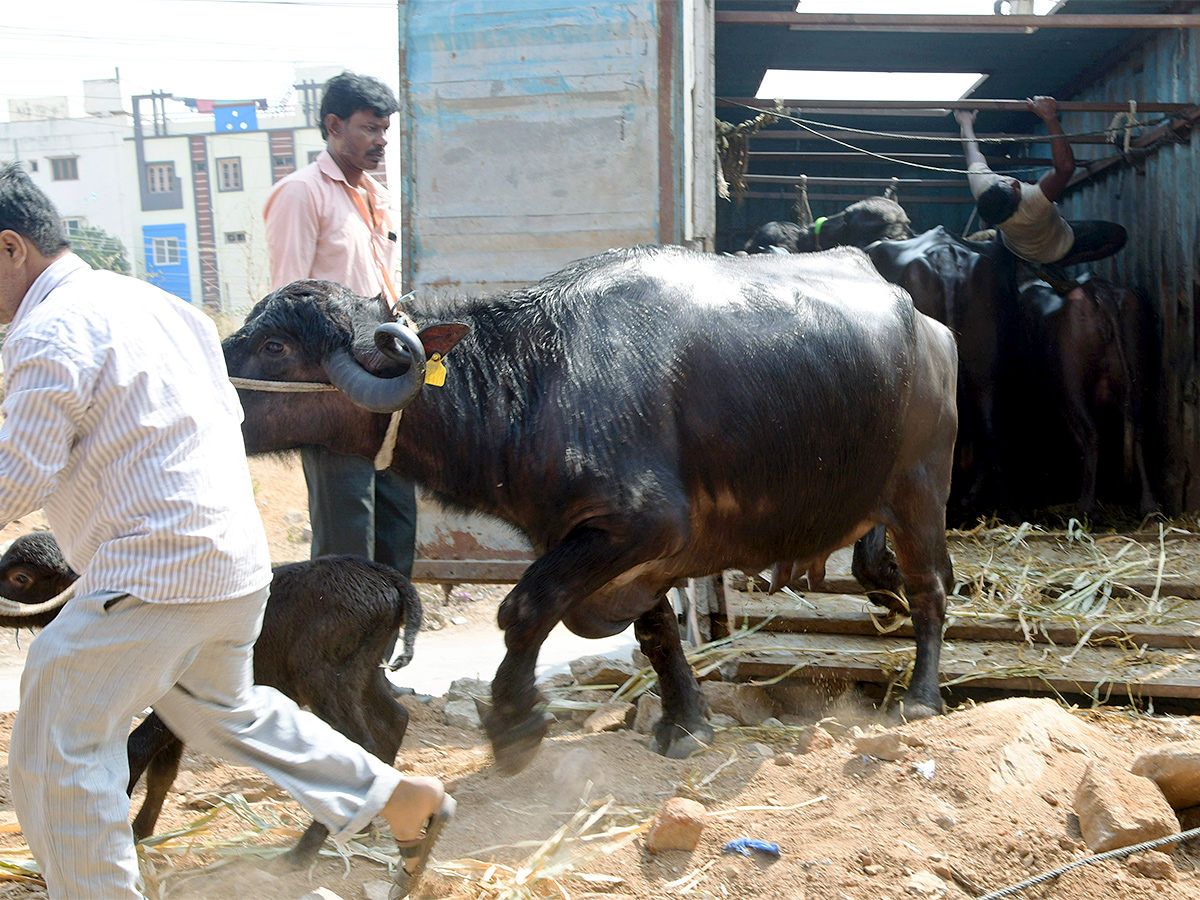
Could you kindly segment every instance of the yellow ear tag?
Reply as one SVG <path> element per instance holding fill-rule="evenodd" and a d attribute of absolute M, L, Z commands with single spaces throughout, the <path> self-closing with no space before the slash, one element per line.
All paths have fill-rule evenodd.
<path fill-rule="evenodd" d="M 441 354 L 434 354 L 426 360 L 425 383 L 430 385 L 439 387 L 444 386 L 446 378 L 447 371 L 442 360 Z"/>

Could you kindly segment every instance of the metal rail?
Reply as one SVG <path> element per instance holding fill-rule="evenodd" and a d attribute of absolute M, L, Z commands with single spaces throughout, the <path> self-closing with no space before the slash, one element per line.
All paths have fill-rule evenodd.
<path fill-rule="evenodd" d="M 1030 33 L 1043 28 L 1110 29 L 1167 29 L 1200 27 L 1200 14 L 1110 14 L 1000 15 L 866 14 L 808 13 L 724 10 L 714 12 L 714 22 L 718 25 L 784 26 L 801 30 L 840 30 L 844 31 L 875 30 L 961 33 L 965 31 Z"/>
<path fill-rule="evenodd" d="M 841 162 L 858 161 L 865 157 L 871 157 L 870 153 L 863 151 L 749 151 L 750 161 L 829 162 Z M 893 159 L 911 161 L 963 163 L 963 153 L 918 153 L 897 152 L 886 154 Z M 989 165 L 1004 166 L 1050 166 L 1054 163 L 1051 158 L 1037 157 L 1011 157 L 986 155 Z"/>
<path fill-rule="evenodd" d="M 1031 112 L 1027 100 L 978 98 L 941 101 L 917 100 L 859 100 L 791 99 L 779 98 L 778 102 L 786 106 L 809 111 L 853 110 L 858 112 L 898 110 L 915 111 L 982 110 Z M 1104 112 L 1113 113 L 1130 111 L 1130 101 L 1057 101 L 1058 112 Z M 766 112 L 776 111 L 776 99 L 724 97 L 716 100 L 717 108 L 750 108 Z M 1196 109 L 1196 103 L 1172 103 L 1136 100 L 1137 113 L 1160 113 L 1181 114 Z"/>
<path fill-rule="evenodd" d="M 797 128 L 790 130 L 761 130 L 750 136 L 752 141 L 766 140 L 823 141 L 827 135 L 844 140 L 894 142 L 908 137 L 928 139 L 961 145 L 961 135 L 956 132 L 919 132 L 907 131 L 895 134 L 873 133 L 826 127 L 817 134 Z M 1052 139 L 1045 134 L 977 133 L 977 139 L 981 142 L 996 140 L 1036 143 L 1047 143 Z M 1100 134 L 1086 136 L 1073 136 L 1069 139 L 1072 144 L 1111 144 L 1110 140 Z"/>

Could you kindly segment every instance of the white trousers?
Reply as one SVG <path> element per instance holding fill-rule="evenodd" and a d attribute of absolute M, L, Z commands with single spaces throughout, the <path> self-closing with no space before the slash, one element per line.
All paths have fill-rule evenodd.
<path fill-rule="evenodd" d="M 129 816 L 127 738 L 133 717 L 151 705 L 182 741 L 213 756 L 260 770 L 295 798 L 340 841 L 360 832 L 383 806 L 400 781 L 399 773 L 272 688 L 252 685 L 252 649 L 261 625 L 267 589 L 234 600 L 179 604 L 147 603 L 127 595 L 104 591 L 73 598 L 30 645 L 21 681 L 20 705 L 11 737 L 9 771 L 13 801 L 22 830 L 47 882 L 50 900 L 143 900 Z"/>

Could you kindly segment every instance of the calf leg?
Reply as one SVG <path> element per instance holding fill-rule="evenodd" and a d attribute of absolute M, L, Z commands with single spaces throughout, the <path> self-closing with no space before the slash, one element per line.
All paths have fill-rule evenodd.
<path fill-rule="evenodd" d="M 346 696 L 337 684 L 313 684 L 308 687 L 309 695 L 321 697 L 320 701 L 311 704 L 312 712 L 335 729 L 390 765 L 394 762 L 407 721 L 407 712 L 393 699 L 390 689 L 384 686 L 386 677 L 382 668 L 372 664 L 371 671 L 362 673 L 357 680 L 352 673 L 348 681 L 365 680 L 369 686 L 362 697 Z M 280 866 L 286 869 L 301 869 L 310 864 L 329 834 L 329 828 L 314 820 L 290 850 L 280 857 Z M 390 731 L 376 726 L 368 716 L 384 710 L 381 699 L 387 700 L 401 715 L 392 712 L 393 719 L 402 721 L 397 734 L 394 728 Z M 386 744 L 382 747 L 376 738 L 385 733 Z M 363 702 L 369 693 L 373 702 Z M 376 657 L 362 657 L 368 660 Z"/>
<path fill-rule="evenodd" d="M 699 686 L 683 651 L 671 606 L 664 595 L 653 608 L 640 616 L 635 622 L 635 633 L 642 651 L 650 661 L 658 676 L 663 709 L 663 716 L 654 728 L 651 749 L 669 758 L 683 758 L 713 742 L 714 732 L 705 717 Z"/>
<path fill-rule="evenodd" d="M 1080 516 L 1088 516 L 1095 508 L 1099 454 L 1099 431 L 1080 391 L 1068 397 L 1066 416 L 1070 430 L 1081 453 L 1082 460 L 1081 483 L 1078 510 Z"/>
<path fill-rule="evenodd" d="M 166 797 L 176 777 L 184 746 L 182 742 L 153 711 L 130 735 L 127 742 L 130 776 L 127 790 L 130 794 L 144 772 L 146 776 L 146 795 L 142 806 L 135 818 L 132 827 L 135 840 L 140 840 L 152 834 Z"/>

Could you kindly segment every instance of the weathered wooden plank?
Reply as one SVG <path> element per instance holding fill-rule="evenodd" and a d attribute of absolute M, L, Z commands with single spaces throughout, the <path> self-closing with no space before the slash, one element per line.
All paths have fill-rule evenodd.
<path fill-rule="evenodd" d="M 414 561 L 411 581 L 416 582 L 451 584 L 469 583 L 474 584 L 515 584 L 531 562 L 527 560 L 454 560 L 418 559 Z"/>
<path fill-rule="evenodd" d="M 1020 541 L 1009 542 L 999 536 L 952 532 L 947 537 L 957 579 L 992 582 L 1027 569 L 1025 577 L 1030 584 L 1042 584 L 1061 591 L 1078 576 L 1091 577 L 1121 569 L 1113 579 L 1116 595 L 1141 594 L 1200 599 L 1200 547 L 1195 533 L 1170 534 L 1160 546 L 1157 534 L 1111 535 L 1096 537 L 1093 543 L 1068 542 L 1063 534 L 1028 534 Z M 845 548 L 829 556 L 822 592 L 860 594 L 864 591 L 851 574 L 851 548 Z"/>
<path fill-rule="evenodd" d="M 874 608 L 862 597 L 843 594 L 805 594 L 812 607 L 781 594 L 766 596 L 726 590 L 726 604 L 730 616 L 737 627 L 762 625 L 763 632 L 872 636 L 880 635 L 876 622 L 882 619 L 877 609 L 875 620 L 868 611 Z M 1117 609 L 1110 610 L 1091 634 L 1091 639 L 1120 641 L 1126 646 L 1200 650 L 1200 601 L 1184 601 L 1171 609 L 1168 622 L 1116 621 Z M 976 614 L 968 607 L 960 607 L 957 615 L 952 605 L 947 618 L 946 640 L 1025 642 L 1027 636 L 1019 621 L 1009 617 Z M 1080 630 L 1067 622 L 1030 622 L 1029 639 L 1037 643 L 1050 643 L 1073 648 L 1082 636 Z M 907 621 L 889 635 L 911 637 L 914 631 Z M 1083 626 L 1084 633 L 1098 622 L 1085 620 Z M 1132 615 L 1136 607 L 1131 606 L 1127 612 Z"/>
<path fill-rule="evenodd" d="M 1200 651 L 1148 651 L 1136 656 L 1118 648 L 1037 646 L 996 642 L 948 641 L 942 648 L 940 672 L 941 683 L 967 683 L 976 687 L 1083 694 L 1112 699 L 1145 698 L 1200 698 Z M 901 638 L 765 633 L 760 632 L 737 639 L 732 646 L 742 650 L 735 663 L 737 679 L 762 679 L 786 675 L 801 678 L 830 678 L 888 684 L 909 669 L 915 653 L 913 641 Z"/>

